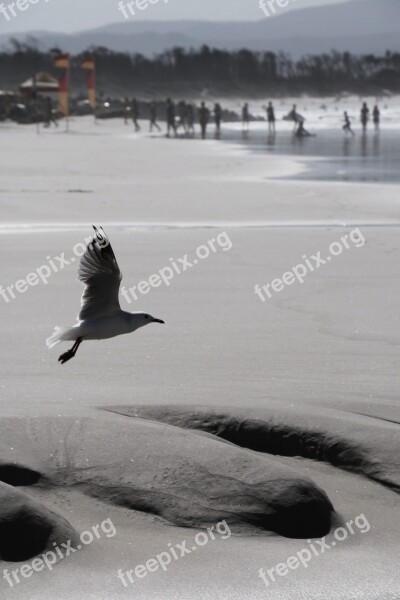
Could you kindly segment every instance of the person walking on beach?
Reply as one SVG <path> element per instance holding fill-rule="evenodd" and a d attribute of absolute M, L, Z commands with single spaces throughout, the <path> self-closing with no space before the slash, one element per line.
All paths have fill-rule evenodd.
<path fill-rule="evenodd" d="M 250 117 L 249 112 L 249 104 L 245 103 L 242 110 L 242 128 L 243 132 L 248 132 L 249 130 Z"/>
<path fill-rule="evenodd" d="M 124 102 L 124 124 L 127 125 L 128 125 L 130 109 L 130 106 L 128 97 L 125 97 Z"/>
<path fill-rule="evenodd" d="M 209 120 L 209 111 L 205 104 L 204 100 L 201 104 L 199 111 L 199 123 L 200 123 L 202 139 L 206 139 L 207 129 L 208 124 Z"/>
<path fill-rule="evenodd" d="M 172 129 L 176 137 L 177 134 L 176 125 L 176 115 L 175 106 L 173 102 L 169 97 L 166 102 L 166 112 L 167 132 L 167 136 L 169 139 L 171 129 Z"/>
<path fill-rule="evenodd" d="M 177 108 L 178 118 L 177 127 L 176 125 L 177 131 L 181 126 L 185 135 L 187 134 L 187 129 L 186 114 L 187 116 L 186 102 L 182 100 L 178 104 Z"/>
<path fill-rule="evenodd" d="M 344 124 L 343 129 L 345 132 L 346 133 L 350 133 L 354 136 L 355 134 L 351 127 L 351 121 L 349 117 L 347 112 L 345 112 L 344 115 L 344 120 L 345 120 Z"/>
<path fill-rule="evenodd" d="M 364 132 L 366 131 L 369 120 L 369 116 L 370 112 L 366 102 L 364 102 L 361 111 L 361 121 L 363 128 Z"/>
<path fill-rule="evenodd" d="M 150 121 L 150 125 L 149 129 L 151 133 L 155 127 L 158 131 L 161 131 L 161 129 L 157 122 L 157 106 L 155 101 L 152 101 L 149 106 Z"/>
<path fill-rule="evenodd" d="M 138 102 L 137 102 L 136 98 L 132 98 L 132 104 L 131 108 L 132 112 L 132 119 L 135 127 L 135 131 L 137 132 L 141 130 L 138 120 L 140 118 L 140 114 Z"/>
<path fill-rule="evenodd" d="M 267 109 L 267 117 L 269 129 L 270 132 L 275 132 L 275 121 L 276 121 L 274 108 L 272 104 L 272 102 L 269 102 Z"/>
<path fill-rule="evenodd" d="M 221 105 L 217 102 L 214 107 L 214 117 L 216 129 L 216 135 L 219 136 L 221 131 L 222 111 Z"/>
<path fill-rule="evenodd" d="M 45 101 L 45 125 L 43 125 L 47 128 L 52 126 L 50 125 L 53 124 L 58 128 L 58 124 L 55 118 L 54 118 L 52 102 L 51 98 L 47 97 Z"/>
<path fill-rule="evenodd" d="M 380 124 L 380 111 L 378 106 L 377 105 L 374 107 L 373 114 L 373 120 L 375 127 L 376 130 L 379 130 Z"/>
<path fill-rule="evenodd" d="M 188 103 L 187 105 L 186 103 L 186 119 L 187 131 L 188 135 L 193 136 L 194 136 L 195 132 L 194 121 L 195 123 L 195 116 L 194 109 L 192 104 Z"/>

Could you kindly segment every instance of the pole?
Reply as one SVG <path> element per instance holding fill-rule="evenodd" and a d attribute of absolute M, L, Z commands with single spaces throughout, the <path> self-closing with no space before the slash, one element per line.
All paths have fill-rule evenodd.
<path fill-rule="evenodd" d="M 66 131 L 68 134 L 69 130 L 69 91 L 70 71 L 70 57 L 68 54 L 68 58 L 67 77 L 67 106 L 66 125 Z"/>
<path fill-rule="evenodd" d="M 96 60 L 94 56 L 93 61 L 93 77 L 94 97 L 94 120 L 96 126 L 97 124 L 97 109 L 96 90 Z"/>
<path fill-rule="evenodd" d="M 36 120 L 36 126 L 37 134 L 40 135 L 40 124 L 38 118 L 38 113 L 36 104 L 36 100 L 35 102 L 35 107 L 34 112 Z"/>

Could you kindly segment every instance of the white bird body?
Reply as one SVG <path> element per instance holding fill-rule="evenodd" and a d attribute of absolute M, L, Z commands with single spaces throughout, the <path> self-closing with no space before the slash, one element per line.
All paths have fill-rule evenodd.
<path fill-rule="evenodd" d="M 71 328 L 59 329 L 55 332 L 51 338 L 48 338 L 47 345 L 51 348 L 63 341 L 72 341 L 82 337 L 86 340 L 101 340 L 131 333 L 142 327 L 150 323 L 145 319 L 144 313 L 129 313 L 121 310 L 117 314 L 89 319 L 79 322 Z"/>
<path fill-rule="evenodd" d="M 129 313 L 121 310 L 119 303 L 119 289 L 122 278 L 116 259 L 105 233 L 95 228 L 96 236 L 88 246 L 86 252 L 81 260 L 79 271 L 79 278 L 85 285 L 81 303 L 81 310 L 77 324 L 69 328 L 56 328 L 54 334 L 45 341 L 50 349 L 63 341 L 75 341 L 73 348 L 61 356 L 59 360 L 62 364 L 74 357 L 83 340 L 103 340 L 134 332 L 138 329 L 153 322 L 164 323 L 163 321 L 141 312 Z"/>

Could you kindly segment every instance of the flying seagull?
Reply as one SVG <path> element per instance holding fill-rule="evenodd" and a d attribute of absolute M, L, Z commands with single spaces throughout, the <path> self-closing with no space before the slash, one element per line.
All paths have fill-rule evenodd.
<path fill-rule="evenodd" d="M 122 279 L 122 275 L 108 238 L 103 229 L 93 226 L 95 233 L 93 240 L 89 243 L 79 265 L 78 278 L 85 285 L 81 301 L 81 308 L 77 324 L 70 328 L 56 328 L 52 336 L 47 339 L 46 343 L 49 349 L 64 341 L 74 341 L 73 347 L 59 357 L 59 362 L 63 364 L 74 358 L 81 343 L 85 340 L 102 340 L 125 334 L 131 333 L 142 327 L 152 323 L 165 323 L 163 321 L 143 312 L 129 313 L 121 310 L 119 302 L 119 290 Z"/>

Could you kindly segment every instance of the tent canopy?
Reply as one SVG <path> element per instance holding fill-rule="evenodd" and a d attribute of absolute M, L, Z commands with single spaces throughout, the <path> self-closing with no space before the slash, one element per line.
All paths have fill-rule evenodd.
<path fill-rule="evenodd" d="M 59 84 L 58 80 L 53 77 L 48 73 L 44 72 L 41 72 L 36 75 L 36 86 L 37 92 L 52 93 L 57 93 L 59 90 Z M 34 77 L 31 77 L 20 85 L 20 92 L 31 92 L 34 85 Z"/>

